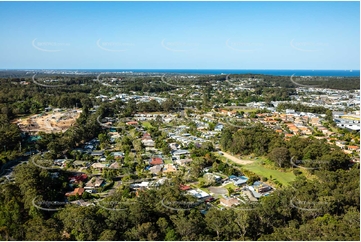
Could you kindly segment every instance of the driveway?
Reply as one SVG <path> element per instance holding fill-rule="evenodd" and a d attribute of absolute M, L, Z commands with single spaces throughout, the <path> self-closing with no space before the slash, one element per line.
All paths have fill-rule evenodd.
<path fill-rule="evenodd" d="M 209 187 L 208 190 L 214 194 L 217 195 L 227 194 L 228 192 L 229 191 L 225 188 L 221 187 Z"/>

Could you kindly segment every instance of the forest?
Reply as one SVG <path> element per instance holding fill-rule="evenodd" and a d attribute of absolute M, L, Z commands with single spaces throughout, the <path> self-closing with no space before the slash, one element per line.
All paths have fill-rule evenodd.
<path fill-rule="evenodd" d="M 58 179 L 51 178 L 49 172 L 29 164 L 18 166 L 15 171 L 15 184 L 9 183 L 1 186 L 2 192 L 0 196 L 0 237 L 5 240 L 121 240 L 280 240 L 359 240 L 359 166 L 356 165 L 349 169 L 330 170 L 322 168 L 313 172 L 313 179 L 309 179 L 302 175 L 298 175 L 296 181 L 292 185 L 275 191 L 272 196 L 264 197 L 255 205 L 241 209 L 229 209 L 221 210 L 211 207 L 204 216 L 200 211 L 204 205 L 188 209 L 170 210 L 162 205 L 162 201 L 172 201 L 195 202 L 193 198 L 185 196 L 179 186 L 184 183 L 181 177 L 173 177 L 160 187 L 139 192 L 137 196 L 129 193 L 130 189 L 128 185 L 122 185 L 112 196 L 107 198 L 108 207 L 100 206 L 94 206 L 82 207 L 69 204 L 59 211 L 54 212 L 40 210 L 33 206 L 32 202 L 35 197 L 48 201 L 58 201 L 59 192 L 64 188 L 64 180 L 65 174 L 61 174 Z M 126 205 L 125 201 L 132 201 L 131 205 Z"/>
<path fill-rule="evenodd" d="M 14 182 L 0 183 L 0 240 L 7 240 L 168 240 L 303 240 L 360 240 L 360 168 L 358 163 L 351 163 L 350 158 L 334 145 L 314 138 L 293 137 L 288 141 L 281 135 L 261 125 L 256 125 L 252 128 L 242 129 L 226 126 L 219 139 L 222 150 L 241 155 L 254 155 L 266 157 L 279 170 L 292 170 L 297 179 L 288 186 L 280 186 L 269 196 L 261 197 L 257 203 L 222 210 L 211 206 L 204 214 L 207 204 L 185 194 L 180 186 L 193 181 L 202 173 L 202 169 L 209 166 L 228 175 L 234 174 L 241 175 L 247 172 L 241 168 L 224 163 L 215 156 L 213 144 L 205 143 L 201 147 L 190 145 L 192 164 L 188 174 L 185 169 L 173 176 L 167 176 L 164 184 L 153 188 L 135 191 L 126 181 L 131 177 L 122 178 L 122 183 L 111 196 L 93 206 L 64 205 L 64 192 L 68 190 L 68 177 L 74 175 L 66 170 L 56 170 L 58 177 L 53 177 L 53 170 L 42 169 L 30 162 L 14 167 Z M 111 103 L 104 103 L 94 98 L 101 94 L 109 94 L 112 90 L 93 80 L 95 76 L 81 77 L 71 76 L 65 81 L 66 86 L 58 88 L 45 88 L 31 83 L 31 78 L 18 74 L 0 79 L 0 132 L 1 166 L 21 156 L 28 150 L 48 151 L 46 158 L 76 157 L 72 150 L 97 136 L 101 141 L 106 140 L 106 130 L 99 125 L 97 118 L 117 114 L 121 117 L 131 117 L 136 111 L 145 112 L 152 111 L 179 112 L 179 104 L 185 101 L 170 98 L 161 104 L 155 101 L 143 103 L 115 101 Z M 48 105 L 61 108 L 82 108 L 82 113 L 73 126 L 63 134 L 50 134 L 40 133 L 41 139 L 27 143 L 28 134 L 22 133 L 12 120 L 26 115 L 41 113 Z M 259 82 L 255 88 L 259 95 L 268 94 L 269 99 L 287 99 L 295 86 L 284 78 L 261 75 L 265 82 Z M 176 89 L 153 77 L 138 78 L 123 88 L 128 93 L 135 90 L 147 92 L 165 92 Z M 169 152 L 165 134 L 154 121 L 148 131 L 154 139 L 157 147 L 165 152 Z M 331 114 L 322 107 L 307 108 L 301 105 L 287 105 L 279 107 L 300 111 Z M 122 130 L 120 142 L 128 155 L 132 149 L 142 149 L 139 145 L 128 138 Z M 57 201 L 62 204 L 56 211 L 45 211 L 34 206 L 34 201 L 53 202 Z M 144 168 L 138 160 L 123 160 L 127 171 L 134 172 Z M 200 77 L 195 83 L 204 83 L 205 103 L 211 98 L 209 85 L 203 82 L 206 78 Z M 256 97 L 244 93 L 239 102 L 247 102 Z M 170 209 L 163 205 L 168 204 L 178 204 L 176 209 Z M 219 94 L 213 98 L 227 101 L 224 95 Z M 296 163 L 303 160 L 302 168 L 293 165 L 292 160 Z M 197 204 L 190 208 L 180 206 L 181 202 L 185 204 Z M 272 88 L 273 81 L 284 88 Z M 220 81 L 225 77 L 214 77 Z M 30 82 L 27 86 L 20 82 Z M 252 177 L 254 181 L 262 177 Z M 132 178 L 145 178 L 140 175 Z M 260 75 L 248 75 L 255 78 Z M 97 111 L 92 110 L 97 105 Z M 78 157 L 84 160 L 88 157 Z"/>

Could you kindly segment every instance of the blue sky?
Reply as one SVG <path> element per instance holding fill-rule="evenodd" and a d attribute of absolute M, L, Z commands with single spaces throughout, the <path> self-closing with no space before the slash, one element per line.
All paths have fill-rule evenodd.
<path fill-rule="evenodd" d="M 360 69 L 360 2 L 354 2 L 34 2 L 0 2 L 0 69 L 32 68 L 41 69 L 198 69 L 353 69 Z"/>

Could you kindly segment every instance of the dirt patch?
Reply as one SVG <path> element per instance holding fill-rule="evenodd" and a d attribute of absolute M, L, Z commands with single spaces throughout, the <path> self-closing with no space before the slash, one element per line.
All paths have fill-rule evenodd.
<path fill-rule="evenodd" d="M 75 123 L 77 118 L 80 116 L 81 110 L 79 109 L 73 109 L 69 110 L 57 111 L 52 111 L 45 113 L 31 116 L 26 118 L 20 119 L 13 121 L 13 123 L 17 124 L 21 130 L 21 131 L 26 132 L 33 132 L 37 133 L 41 131 L 46 133 L 57 132 L 64 132 Z"/>
<path fill-rule="evenodd" d="M 254 163 L 254 161 L 250 160 L 246 160 L 240 159 L 227 153 L 223 152 L 223 156 L 228 159 L 236 163 L 243 165 Z"/>

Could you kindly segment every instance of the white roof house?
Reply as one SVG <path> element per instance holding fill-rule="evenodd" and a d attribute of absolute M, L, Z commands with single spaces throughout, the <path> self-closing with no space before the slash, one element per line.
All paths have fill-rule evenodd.
<path fill-rule="evenodd" d="M 191 189 L 193 190 L 189 190 L 188 193 L 193 196 L 199 199 L 205 198 L 210 196 L 211 195 L 203 191 L 198 189 L 197 190 Z"/>

